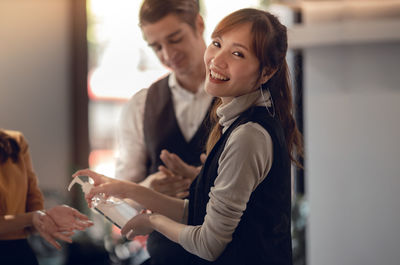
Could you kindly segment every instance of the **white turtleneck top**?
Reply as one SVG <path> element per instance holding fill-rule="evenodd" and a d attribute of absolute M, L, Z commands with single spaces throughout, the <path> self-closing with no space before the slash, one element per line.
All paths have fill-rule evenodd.
<path fill-rule="evenodd" d="M 225 147 L 219 159 L 218 175 L 209 193 L 210 198 L 207 204 L 205 218 L 202 225 L 194 226 L 186 226 L 179 235 L 179 243 L 188 251 L 204 259 L 213 261 L 217 259 L 232 239 L 232 235 L 237 227 L 251 194 L 267 175 L 271 167 L 273 158 L 273 143 L 269 134 L 259 123 L 249 122 L 236 127 L 227 140 Z M 217 111 L 219 122 L 223 127 L 224 133 L 240 114 L 252 106 L 265 104 L 270 105 L 270 101 L 265 102 L 259 90 L 236 98 L 230 102 L 219 107 Z M 268 101 L 270 95 L 264 92 Z M 185 217 L 189 209 L 185 209 Z"/>

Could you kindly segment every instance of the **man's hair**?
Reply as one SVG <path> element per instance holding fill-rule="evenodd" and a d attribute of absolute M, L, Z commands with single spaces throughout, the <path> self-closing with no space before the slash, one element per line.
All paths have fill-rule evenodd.
<path fill-rule="evenodd" d="M 168 15 L 173 14 L 177 16 L 182 22 L 186 23 L 196 30 L 196 19 L 199 12 L 199 6 L 197 0 L 144 0 L 141 7 L 139 14 L 139 26 L 142 27 L 143 25 L 155 23 L 163 18 Z"/>

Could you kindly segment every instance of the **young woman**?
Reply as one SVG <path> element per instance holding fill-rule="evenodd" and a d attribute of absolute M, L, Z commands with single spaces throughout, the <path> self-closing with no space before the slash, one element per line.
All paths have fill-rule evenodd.
<path fill-rule="evenodd" d="M 91 225 L 87 217 L 76 210 L 65 205 L 56 206 L 47 211 L 43 211 L 43 196 L 37 184 L 37 178 L 33 170 L 27 142 L 20 132 L 0 129 L 0 264 L 37 264 L 36 258 L 26 239 L 32 231 L 36 231 L 51 244 L 58 249 L 62 246 L 55 240 L 62 240 L 67 242 L 71 242 L 71 237 L 75 229 L 82 230 Z"/>
<path fill-rule="evenodd" d="M 212 35 L 212 41 L 205 53 L 204 58 L 207 71 L 205 86 L 206 92 L 220 99 L 215 106 L 214 117 L 218 120 L 209 137 L 207 159 L 197 179 L 191 186 L 189 200 L 174 199 L 134 184 L 111 180 L 89 170 L 78 171 L 74 176 L 87 175 L 93 178 L 97 186 L 93 188 L 88 197 L 88 202 L 95 194 L 103 193 L 107 196 L 112 195 L 124 198 L 131 198 L 153 212 L 139 215 L 130 220 L 121 231 L 129 238 L 156 230 L 181 245 L 193 255 L 189 257 L 188 264 L 207 264 L 211 261 L 216 264 L 292 264 L 291 239 L 290 228 L 291 190 L 290 161 L 298 164 L 294 157 L 295 152 L 302 155 L 301 138 L 292 115 L 292 100 L 286 60 L 287 42 L 286 28 L 270 13 L 254 9 L 242 9 L 229 15 L 218 24 Z"/>

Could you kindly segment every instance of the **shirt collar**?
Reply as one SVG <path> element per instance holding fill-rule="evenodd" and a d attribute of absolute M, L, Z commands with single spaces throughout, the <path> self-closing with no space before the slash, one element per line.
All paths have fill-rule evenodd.
<path fill-rule="evenodd" d="M 169 76 L 168 83 L 168 84 L 171 89 L 171 91 L 174 96 L 175 97 L 183 99 L 190 100 L 194 99 L 196 97 L 202 97 L 207 94 L 206 93 L 204 89 L 204 81 L 201 83 L 196 93 L 193 93 L 187 90 L 180 85 L 177 80 L 174 72 L 171 72 Z"/>
<path fill-rule="evenodd" d="M 252 106 L 262 106 L 264 105 L 271 106 L 270 96 L 269 91 L 264 91 L 265 102 L 259 89 L 255 91 L 238 97 L 236 97 L 226 104 L 219 106 L 216 113 L 219 118 L 219 122 L 222 127 L 223 125 L 223 132 L 233 123 L 240 114 Z"/>

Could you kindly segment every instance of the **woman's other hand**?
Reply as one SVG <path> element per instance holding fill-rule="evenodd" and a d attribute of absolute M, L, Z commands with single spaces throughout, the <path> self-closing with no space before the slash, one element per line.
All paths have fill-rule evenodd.
<path fill-rule="evenodd" d="M 33 226 L 40 235 L 42 237 L 57 249 L 61 249 L 61 245 L 56 241 L 56 239 L 64 241 L 69 243 L 73 243 L 72 242 L 71 236 L 75 233 L 71 231 L 63 231 L 59 229 L 50 216 L 46 215 L 43 211 L 36 211 L 33 215 L 32 219 Z"/>
<path fill-rule="evenodd" d="M 149 234 L 154 231 L 150 222 L 150 218 L 153 214 L 147 211 L 143 211 L 138 215 L 129 220 L 126 224 L 121 230 L 121 234 L 125 236 L 126 236 L 127 239 L 131 240 L 136 236 L 141 235 L 145 235 Z"/>
<path fill-rule="evenodd" d="M 89 220 L 89 218 L 75 209 L 70 207 L 66 205 L 59 205 L 47 210 L 46 209 L 46 214 L 50 216 L 52 220 L 53 220 L 60 230 L 64 231 L 68 231 L 79 230 L 81 231 L 93 225 L 93 222 Z"/>

